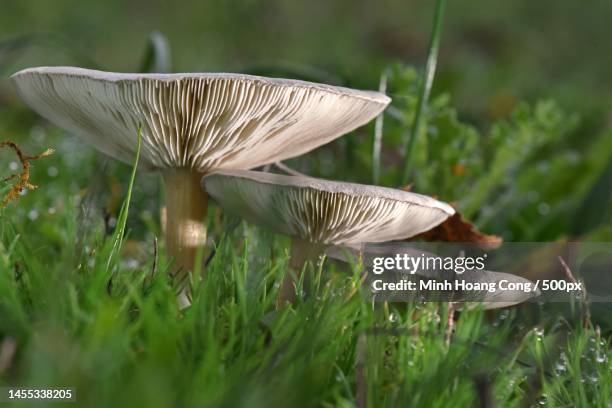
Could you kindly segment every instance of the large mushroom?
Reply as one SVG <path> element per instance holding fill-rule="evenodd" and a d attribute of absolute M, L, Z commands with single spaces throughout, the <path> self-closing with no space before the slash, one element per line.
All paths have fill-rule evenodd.
<path fill-rule="evenodd" d="M 302 270 L 305 262 L 315 259 L 330 245 L 349 246 L 372 242 L 383 242 L 411 237 L 436 226 L 454 213 L 454 209 L 449 205 L 426 196 L 395 189 L 297 176 L 289 176 L 262 172 L 237 170 L 216 172 L 203 178 L 203 186 L 219 205 L 228 211 L 251 222 L 293 237 L 290 264 L 291 273 L 285 275 L 278 299 L 278 305 L 295 301 L 295 282 Z"/>
<path fill-rule="evenodd" d="M 135 74 L 113 73 L 70 67 L 40 67 L 20 71 L 11 77 L 20 95 L 29 106 L 55 124 L 79 136 L 102 152 L 128 163 L 136 153 L 138 127 L 142 125 L 142 141 L 141 168 L 161 171 L 165 183 L 167 212 L 166 233 L 167 252 L 174 258 L 174 272 L 193 269 L 197 251 L 206 241 L 206 227 L 203 221 L 207 211 L 207 195 L 200 187 L 200 176 L 217 170 L 251 168 L 303 154 L 340 136 L 368 122 L 382 111 L 391 99 L 378 92 L 362 91 L 295 80 L 277 79 L 237 74 L 196 73 L 186 74 Z"/>

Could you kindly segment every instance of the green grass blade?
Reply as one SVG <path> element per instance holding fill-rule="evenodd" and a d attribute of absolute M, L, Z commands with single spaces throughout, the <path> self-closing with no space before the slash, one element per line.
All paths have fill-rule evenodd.
<path fill-rule="evenodd" d="M 155 31 L 150 34 L 148 43 L 143 60 L 140 67 L 139 72 L 152 73 L 170 73 L 172 69 L 171 58 L 171 48 L 168 39 L 162 33 Z"/>
<path fill-rule="evenodd" d="M 433 83 L 437 64 L 438 54 L 442 30 L 442 23 L 446 0 L 437 0 L 433 23 L 433 28 L 424 75 L 421 80 L 416 110 L 409 137 L 405 150 L 404 157 L 404 166 L 401 178 L 400 185 L 405 185 L 409 182 L 413 165 L 412 160 L 415 141 L 423 119 L 423 115 Z"/>
<path fill-rule="evenodd" d="M 382 136 L 384 120 L 384 112 L 381 112 L 376 119 L 375 126 L 375 131 L 374 135 L 372 164 L 373 178 L 373 184 L 378 184 L 380 179 L 380 158 L 382 142 Z M 380 77 L 379 88 L 379 92 L 386 93 L 387 84 L 388 70 L 384 70 Z"/>
<path fill-rule="evenodd" d="M 113 243 L 110 255 L 107 264 L 107 274 L 112 268 L 112 266 L 121 249 L 123 242 L 131 198 L 140 156 L 142 133 L 142 127 L 139 126 L 138 130 L 136 154 L 131 175 L 125 200 L 124 201 L 117 221 L 117 225 L 113 235 Z"/>

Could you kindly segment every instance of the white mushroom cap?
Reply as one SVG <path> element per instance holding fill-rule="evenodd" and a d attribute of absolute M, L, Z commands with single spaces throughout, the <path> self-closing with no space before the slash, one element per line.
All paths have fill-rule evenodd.
<path fill-rule="evenodd" d="M 69 67 L 41 67 L 22 70 L 11 77 L 20 95 L 28 105 L 47 119 L 84 139 L 101 151 L 122 161 L 131 162 L 136 148 L 138 124 L 143 126 L 143 145 L 140 164 L 146 168 L 193 168 L 203 173 L 220 169 L 244 169 L 300 155 L 328 142 L 366 123 L 380 113 L 391 100 L 379 92 L 361 91 L 301 81 L 222 73 L 162 74 L 134 74 L 112 73 Z"/>
<path fill-rule="evenodd" d="M 236 170 L 218 172 L 204 177 L 203 184 L 208 193 L 225 209 L 250 221 L 281 233 L 317 243 L 339 245 L 346 245 L 370 242 L 382 242 L 410 237 L 434 227 L 454 213 L 454 209 L 449 205 L 426 196 L 389 188 L 323 180 L 307 177 L 281 175 L 261 172 Z"/>

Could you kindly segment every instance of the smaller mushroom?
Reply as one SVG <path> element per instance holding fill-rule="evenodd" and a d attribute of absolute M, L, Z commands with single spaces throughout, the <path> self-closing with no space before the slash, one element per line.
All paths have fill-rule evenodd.
<path fill-rule="evenodd" d="M 224 209 L 251 222 L 293 237 L 290 264 L 291 273 L 286 275 L 281 287 L 277 305 L 295 301 L 295 280 L 299 279 L 306 263 L 316 259 L 329 245 L 357 245 L 370 242 L 383 242 L 411 237 L 436 226 L 454 213 L 454 209 L 449 205 L 424 195 L 389 188 L 325 180 L 308 177 L 290 176 L 262 172 L 237 170 L 233 171 L 220 171 L 204 177 L 202 183 L 208 194 Z"/>

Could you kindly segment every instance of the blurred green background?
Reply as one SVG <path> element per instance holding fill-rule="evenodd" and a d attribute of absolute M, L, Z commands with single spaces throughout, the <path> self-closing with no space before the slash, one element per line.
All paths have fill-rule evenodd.
<path fill-rule="evenodd" d="M 434 4 L 430 1 L 370 0 L 365 1 L 345 0 L 300 2 L 288 0 L 254 1 L 164 1 L 160 0 L 98 1 L 76 0 L 2 0 L 0 16 L 0 40 L 24 33 L 55 34 L 72 50 L 51 44 L 58 39 L 47 36 L 27 54 L 15 58 L 13 68 L 48 64 L 85 65 L 92 61 L 106 70 L 129 71 L 139 66 L 149 33 L 157 30 L 166 35 L 172 46 L 174 71 L 222 71 L 269 70 L 289 65 L 328 72 L 329 81 L 375 88 L 382 69 L 391 62 L 421 65 L 425 59 Z M 609 123 L 612 94 L 612 45 L 608 25 L 612 18 L 612 4 L 605 0 L 583 2 L 554 0 L 497 2 L 474 0 L 470 1 L 450 1 L 447 7 L 436 88 L 451 92 L 462 114 L 483 122 L 484 114 L 499 115 L 516 99 L 550 96 L 570 109 L 594 114 L 598 124 Z M 87 58 L 74 60 L 75 51 Z M 0 62 L 10 57 L 2 52 Z"/>

